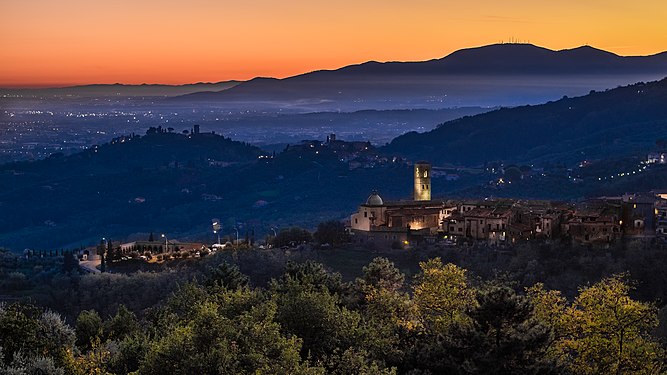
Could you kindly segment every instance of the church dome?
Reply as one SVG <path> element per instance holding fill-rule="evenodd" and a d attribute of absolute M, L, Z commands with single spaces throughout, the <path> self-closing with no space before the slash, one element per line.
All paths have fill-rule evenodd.
<path fill-rule="evenodd" d="M 382 198 L 378 195 L 376 191 L 372 191 L 374 192 L 369 196 L 367 200 L 366 205 L 371 206 L 382 206 L 383 202 Z"/>

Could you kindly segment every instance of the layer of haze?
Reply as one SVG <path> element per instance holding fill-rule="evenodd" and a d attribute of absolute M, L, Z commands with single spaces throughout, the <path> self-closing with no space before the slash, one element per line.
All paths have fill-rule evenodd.
<path fill-rule="evenodd" d="M 52 86 L 93 83 L 161 83 L 174 84 L 235 79 L 243 80 L 258 76 L 283 77 L 319 69 L 330 69 L 369 60 L 388 61 L 409 61 L 439 58 L 457 49 L 517 39 L 553 49 L 570 48 L 586 44 L 622 55 L 647 55 L 667 50 L 667 2 L 663 0 L 567 0 L 555 1 L 509 0 L 500 2 L 495 0 L 417 0 L 325 1 L 263 0 L 234 1 L 224 0 L 0 0 L 0 86 Z"/>

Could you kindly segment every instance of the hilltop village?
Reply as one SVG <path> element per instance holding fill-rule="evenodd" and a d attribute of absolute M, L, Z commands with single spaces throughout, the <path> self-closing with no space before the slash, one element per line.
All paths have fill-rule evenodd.
<path fill-rule="evenodd" d="M 667 192 L 633 193 L 615 197 L 599 197 L 576 204 L 551 201 L 506 199 L 456 200 L 431 198 L 431 165 L 425 161 L 414 164 L 414 188 L 412 200 L 384 201 L 376 190 L 368 198 L 350 218 L 349 229 L 353 243 L 371 242 L 405 248 L 416 242 L 434 242 L 443 240 L 453 245 L 477 242 L 498 246 L 515 244 L 522 241 L 570 239 L 575 242 L 596 245 L 608 245 L 622 238 L 655 239 L 665 243 L 667 239 Z"/>
<path fill-rule="evenodd" d="M 346 241 L 354 245 L 407 249 L 417 245 L 438 243 L 450 246 L 483 245 L 499 248 L 506 248 L 526 241 L 570 242 L 598 247 L 607 247 L 623 239 L 647 241 L 667 245 L 667 191 L 655 191 L 644 193 L 631 193 L 620 196 L 600 197 L 576 203 L 557 201 L 513 199 L 509 198 L 461 199 L 432 198 L 431 178 L 435 172 L 429 162 L 416 162 L 414 168 L 412 200 L 385 201 L 378 191 L 373 191 L 365 202 L 340 226 L 346 230 Z M 254 241 L 254 232 L 239 239 L 237 227 L 237 236 L 224 243 L 184 242 L 163 236 L 154 239 L 152 233 L 148 240 L 139 240 L 123 243 L 114 241 L 79 250 L 79 260 L 92 262 L 91 272 L 99 263 L 99 254 L 103 253 L 115 260 L 136 258 L 160 262 L 176 258 L 197 257 L 219 250 L 257 247 L 264 249 L 276 246 L 275 237 L 267 236 L 266 241 Z M 336 150 L 344 160 L 370 147 L 364 142 L 352 143 L 342 142 Z M 292 248 L 310 241 L 305 238 L 287 239 Z M 318 147 L 305 141 L 300 147 L 306 150 Z M 335 145 L 337 141 L 332 137 L 327 140 L 327 144 Z"/>

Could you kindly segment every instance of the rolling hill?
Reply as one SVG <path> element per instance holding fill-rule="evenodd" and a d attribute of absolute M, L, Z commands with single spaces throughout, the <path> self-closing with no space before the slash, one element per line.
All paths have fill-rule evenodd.
<path fill-rule="evenodd" d="M 650 150 L 657 140 L 665 137 L 667 130 L 667 78 L 660 81 L 645 83 L 639 83 L 602 92 L 592 92 L 584 96 L 572 98 L 565 97 L 557 101 L 540 105 L 506 108 L 447 122 L 428 132 L 422 133 L 411 132 L 396 138 L 386 147 L 386 152 L 401 154 L 411 158 L 431 160 L 435 163 L 450 163 L 466 165 L 479 165 L 489 161 L 501 160 L 513 162 L 543 162 L 554 161 L 570 163 L 586 159 L 625 155 Z"/>

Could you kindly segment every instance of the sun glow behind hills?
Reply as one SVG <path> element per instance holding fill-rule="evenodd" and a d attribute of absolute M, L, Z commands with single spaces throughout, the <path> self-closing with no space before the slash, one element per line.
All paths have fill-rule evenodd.
<path fill-rule="evenodd" d="M 623 55 L 641 55 L 657 53 L 667 49 L 667 4 L 662 0 L 641 1 L 641 5 L 620 0 L 540 2 L 521 0 L 498 1 L 482 0 L 463 2 L 420 0 L 408 2 L 393 0 L 318 2 L 259 0 L 248 2 L 235 2 L 204 0 L 124 0 L 110 1 L 60 0 L 36 0 L 28 1 L 0 0 L 0 86 L 50 86 L 95 83 L 164 83 L 173 84 L 234 79 L 247 79 L 257 76 L 283 77 L 318 69 L 329 69 L 370 60 L 422 60 L 441 57 L 457 49 L 500 42 L 515 38 L 553 49 L 570 48 L 587 44 Z"/>

